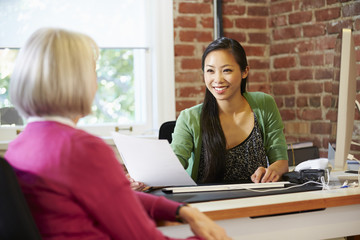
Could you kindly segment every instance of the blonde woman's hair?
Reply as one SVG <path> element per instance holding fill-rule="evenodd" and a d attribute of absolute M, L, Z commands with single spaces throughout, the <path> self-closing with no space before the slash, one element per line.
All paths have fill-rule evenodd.
<path fill-rule="evenodd" d="M 42 28 L 33 33 L 20 51 L 16 61 L 13 73 L 10 82 L 10 99 L 12 103 L 24 117 L 35 116 L 61 116 L 71 118 L 88 115 L 91 111 L 91 107 L 97 87 L 95 70 L 96 66 L 96 62 L 99 52 L 98 47 L 94 40 L 88 36 L 83 34 L 62 29 L 48 28 Z"/>

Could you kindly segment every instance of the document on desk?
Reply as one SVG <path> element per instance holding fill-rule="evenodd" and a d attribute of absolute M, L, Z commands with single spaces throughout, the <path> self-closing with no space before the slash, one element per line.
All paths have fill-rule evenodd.
<path fill-rule="evenodd" d="M 146 185 L 155 187 L 158 186 L 194 186 L 196 184 L 186 171 L 176 156 L 167 140 L 149 139 L 135 137 L 113 132 L 113 139 L 121 157 L 130 175 L 134 180 L 145 183 Z"/>

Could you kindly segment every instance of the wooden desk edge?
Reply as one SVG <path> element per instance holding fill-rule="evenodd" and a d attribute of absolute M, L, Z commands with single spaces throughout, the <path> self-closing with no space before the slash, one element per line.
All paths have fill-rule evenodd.
<path fill-rule="evenodd" d="M 221 220 L 234 218 L 249 217 L 254 217 L 272 215 L 290 213 L 301 212 L 340 206 L 350 205 L 355 204 L 360 204 L 360 194 L 355 194 L 357 195 L 342 196 L 330 198 L 324 198 L 307 200 L 295 201 L 283 203 L 270 204 L 258 206 L 246 207 L 242 207 L 230 209 L 222 210 L 211 211 L 203 212 L 213 220 Z"/>

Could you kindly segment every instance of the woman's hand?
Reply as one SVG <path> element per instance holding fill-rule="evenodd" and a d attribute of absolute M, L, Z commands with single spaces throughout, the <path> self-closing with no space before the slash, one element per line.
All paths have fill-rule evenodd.
<path fill-rule="evenodd" d="M 209 240 L 218 240 L 222 239 L 227 240 L 232 238 L 228 237 L 224 229 L 218 225 L 212 220 L 204 214 L 197 209 L 189 206 L 184 206 L 180 208 L 179 213 L 180 218 L 185 222 L 189 224 L 192 231 L 195 235 L 203 238 Z"/>
<path fill-rule="evenodd" d="M 255 183 L 260 183 L 275 182 L 279 180 L 280 179 L 280 175 L 275 171 L 269 168 L 259 167 L 251 177 L 251 180 Z"/>
<path fill-rule="evenodd" d="M 135 180 L 131 178 L 129 174 L 126 174 L 126 176 L 130 182 L 130 186 L 133 190 L 138 191 L 142 191 L 147 187 L 144 183 L 135 181 Z"/>
<path fill-rule="evenodd" d="M 282 175 L 286 172 L 288 172 L 288 161 L 286 160 L 279 160 L 271 164 L 268 168 L 260 167 L 258 168 L 251 177 L 251 180 L 255 183 L 260 183 L 275 182 L 279 180 Z"/>

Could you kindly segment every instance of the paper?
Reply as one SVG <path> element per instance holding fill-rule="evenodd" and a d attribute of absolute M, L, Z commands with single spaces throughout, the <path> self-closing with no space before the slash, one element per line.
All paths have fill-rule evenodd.
<path fill-rule="evenodd" d="M 149 186 L 191 186 L 196 184 L 186 171 L 172 150 L 167 140 L 150 139 L 138 138 L 114 132 L 112 133 L 115 144 L 126 167 L 131 177 L 135 180 L 144 183 Z"/>

